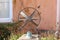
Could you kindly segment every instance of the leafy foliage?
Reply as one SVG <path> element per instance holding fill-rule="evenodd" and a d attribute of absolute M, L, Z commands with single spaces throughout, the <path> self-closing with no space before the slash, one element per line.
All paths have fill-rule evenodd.
<path fill-rule="evenodd" d="M 8 36 L 9 37 L 11 33 L 16 32 L 16 31 L 18 27 L 18 23 L 19 25 L 20 27 L 20 24 L 19 23 L 21 22 L 15 22 L 17 23 L 0 23 L 0 39 L 3 40 L 8 40 Z"/>
<path fill-rule="evenodd" d="M 9 40 L 16 40 L 23 34 L 14 34 L 12 33 Z"/>
<path fill-rule="evenodd" d="M 8 40 L 8 35 L 9 37 L 11 33 L 7 28 L 3 27 L 0 27 L 0 39 L 3 40 L 4 40 L 5 37 L 5 40 Z"/>

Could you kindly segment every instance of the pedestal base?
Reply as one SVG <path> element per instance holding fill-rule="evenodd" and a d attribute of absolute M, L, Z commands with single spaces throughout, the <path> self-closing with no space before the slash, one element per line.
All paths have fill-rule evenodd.
<path fill-rule="evenodd" d="M 26 34 L 24 34 L 18 39 L 16 40 L 39 40 L 38 35 L 39 34 L 32 34 L 32 38 L 30 39 L 26 38 Z"/>

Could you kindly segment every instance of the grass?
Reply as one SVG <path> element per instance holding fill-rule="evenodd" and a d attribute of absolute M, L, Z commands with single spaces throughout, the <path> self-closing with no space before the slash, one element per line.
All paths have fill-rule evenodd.
<path fill-rule="evenodd" d="M 9 39 L 10 40 L 16 40 L 23 34 L 14 34 L 12 33 Z"/>
<path fill-rule="evenodd" d="M 9 39 L 10 40 L 16 40 L 20 37 L 21 37 L 22 34 L 14 34 L 12 33 Z M 41 39 L 39 40 L 58 40 L 52 35 L 50 35 L 46 37 L 41 37 Z"/>
<path fill-rule="evenodd" d="M 57 38 L 53 35 L 55 34 L 50 34 L 46 35 L 48 34 L 42 34 L 44 35 L 41 34 L 40 40 L 57 40 Z M 16 40 L 23 35 L 21 34 L 14 34 L 12 33 L 9 39 L 10 40 Z M 59 40 L 60 40 L 60 39 L 59 38 Z"/>
<path fill-rule="evenodd" d="M 58 40 L 56 38 L 50 37 L 41 37 L 41 40 Z M 9 40 L 16 40 L 20 37 L 22 36 L 20 35 L 12 35 Z"/>
<path fill-rule="evenodd" d="M 57 40 L 57 38 L 53 35 L 55 34 L 50 34 L 47 36 L 43 36 L 42 35 L 41 40 Z"/>
<path fill-rule="evenodd" d="M 41 37 L 41 40 L 58 40 L 56 38 L 48 37 Z"/>

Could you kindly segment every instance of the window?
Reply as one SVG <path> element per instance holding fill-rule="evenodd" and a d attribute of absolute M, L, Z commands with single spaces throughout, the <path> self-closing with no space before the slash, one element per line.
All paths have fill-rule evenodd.
<path fill-rule="evenodd" d="M 0 23 L 9 22 L 13 21 L 12 20 L 12 0 L 0 0 Z"/>

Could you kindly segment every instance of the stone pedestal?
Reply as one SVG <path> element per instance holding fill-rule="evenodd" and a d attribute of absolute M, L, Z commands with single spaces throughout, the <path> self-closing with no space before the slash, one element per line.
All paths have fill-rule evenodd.
<path fill-rule="evenodd" d="M 26 35 L 27 34 L 24 34 L 18 39 L 17 40 L 39 40 L 38 35 L 39 34 L 32 34 L 32 38 L 30 39 L 27 38 Z"/>

